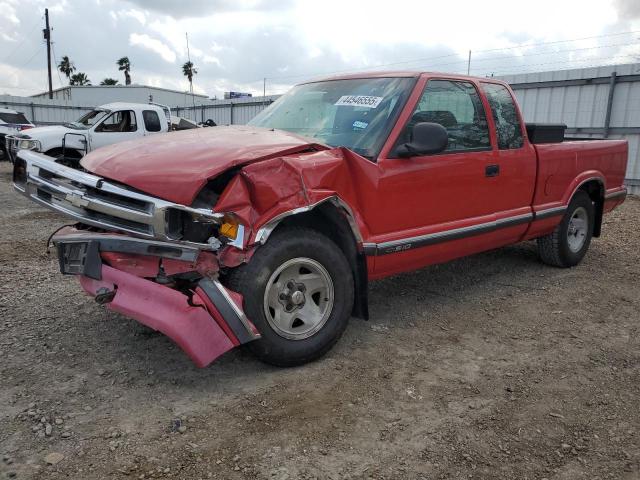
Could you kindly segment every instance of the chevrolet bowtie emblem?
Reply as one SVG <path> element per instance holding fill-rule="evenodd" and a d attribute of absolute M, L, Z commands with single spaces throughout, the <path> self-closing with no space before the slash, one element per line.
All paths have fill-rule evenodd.
<path fill-rule="evenodd" d="M 89 205 L 89 201 L 83 198 L 80 194 L 70 193 L 66 195 L 65 199 L 74 206 L 78 208 L 83 208 Z"/>

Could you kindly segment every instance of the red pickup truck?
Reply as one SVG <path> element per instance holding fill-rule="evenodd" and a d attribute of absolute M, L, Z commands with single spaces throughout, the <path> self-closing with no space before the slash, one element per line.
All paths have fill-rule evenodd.
<path fill-rule="evenodd" d="M 299 365 L 322 356 L 339 339 L 351 316 L 368 318 L 367 293 L 369 281 L 525 240 L 537 239 L 541 261 L 559 267 L 572 267 L 582 260 L 593 237 L 600 236 L 603 215 L 625 201 L 623 181 L 629 151 L 625 140 L 567 140 L 560 126 L 525 125 L 510 87 L 499 80 L 430 73 L 394 72 L 343 76 L 298 85 L 246 125 L 189 130 L 104 147 L 83 157 L 81 171 L 68 168 L 41 154 L 20 150 L 12 175 L 15 188 L 33 200 L 76 219 L 77 225 L 60 229 L 53 237 L 62 273 L 77 275 L 84 290 L 98 302 L 171 337 L 200 367 L 229 350 L 245 343 L 261 360 L 281 366 Z"/>

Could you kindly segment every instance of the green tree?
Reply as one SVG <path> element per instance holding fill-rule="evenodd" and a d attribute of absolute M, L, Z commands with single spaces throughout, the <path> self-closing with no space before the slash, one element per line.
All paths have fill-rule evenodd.
<path fill-rule="evenodd" d="M 91 83 L 89 79 L 86 74 L 82 72 L 78 72 L 70 77 L 70 85 L 74 85 L 83 86 L 88 85 L 90 87 Z"/>
<path fill-rule="evenodd" d="M 118 80 L 117 79 L 109 78 L 104 78 L 100 83 L 100 85 L 116 85 L 118 84 Z"/>
<path fill-rule="evenodd" d="M 193 92 L 193 79 L 194 75 L 198 73 L 196 68 L 195 68 L 193 63 L 190 61 L 184 63 L 182 67 L 183 74 L 187 77 L 190 84 L 190 91 Z"/>
<path fill-rule="evenodd" d="M 119 67 L 119 71 L 123 71 L 125 76 L 125 85 L 130 85 L 131 83 L 131 78 L 130 74 L 131 66 L 130 61 L 127 57 L 123 57 L 116 61 L 116 63 Z"/>
<path fill-rule="evenodd" d="M 76 69 L 74 65 L 71 61 L 68 56 L 64 55 L 58 65 L 58 70 L 65 75 L 71 85 L 71 77 L 73 73 Z"/>

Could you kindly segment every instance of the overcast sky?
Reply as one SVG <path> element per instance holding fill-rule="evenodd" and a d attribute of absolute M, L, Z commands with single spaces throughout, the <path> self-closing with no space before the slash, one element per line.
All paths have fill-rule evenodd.
<path fill-rule="evenodd" d="M 640 0 L 538 0 L 534 2 L 456 0 L 445 2 L 392 0 L 378 1 L 323 0 L 319 1 L 287 0 L 273 1 L 245 0 L 0 0 L 0 94 L 29 95 L 46 90 L 46 52 L 42 37 L 44 7 L 49 8 L 56 61 L 67 54 L 80 72 L 85 72 L 95 85 L 108 76 L 124 81 L 114 61 L 128 55 L 132 64 L 132 82 L 182 90 L 189 87 L 180 67 L 187 59 L 185 32 L 189 33 L 191 59 L 198 70 L 194 83 L 195 91 L 213 96 L 232 89 L 262 94 L 263 78 L 267 76 L 267 94 L 279 93 L 301 80 L 335 72 L 371 69 L 417 69 L 466 73 L 468 50 L 472 50 L 471 73 L 476 75 L 503 74 L 582 67 L 603 64 L 640 62 Z M 54 89 L 67 83 L 64 75 L 54 72 Z"/>

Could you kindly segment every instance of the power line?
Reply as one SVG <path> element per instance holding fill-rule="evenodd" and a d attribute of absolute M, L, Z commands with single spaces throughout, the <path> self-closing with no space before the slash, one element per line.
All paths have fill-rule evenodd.
<path fill-rule="evenodd" d="M 452 57 L 460 57 L 459 53 L 450 54 L 432 57 L 426 57 L 403 61 L 339 70 L 313 73 L 309 74 L 286 75 L 282 76 L 266 77 L 269 80 L 278 80 L 298 78 L 307 78 L 324 75 L 329 75 L 352 72 L 364 69 L 372 69 L 420 62 Z M 476 50 L 475 53 L 480 53 L 493 52 L 550 45 L 580 41 L 617 36 L 637 34 L 640 30 L 621 32 L 601 35 L 562 40 L 550 42 L 541 42 L 537 43 L 521 44 L 509 47 L 490 49 Z M 246 83 L 256 83 L 261 80 Z"/>
<path fill-rule="evenodd" d="M 56 67 L 56 70 L 59 81 L 61 87 L 65 87 L 64 86 L 61 79 L 60 71 L 58 67 L 58 63 L 57 58 L 55 51 L 55 42 L 51 42 L 51 45 L 54 59 L 54 63 Z"/>
<path fill-rule="evenodd" d="M 493 49 L 477 50 L 474 52 L 480 53 L 512 49 L 533 47 L 534 46 L 539 46 L 556 44 L 561 43 L 565 43 L 579 41 L 602 38 L 616 36 L 636 34 L 640 33 L 640 30 L 631 31 L 623 32 L 593 36 L 572 39 L 562 40 L 550 42 L 546 42 L 534 44 L 522 44 L 510 47 L 497 48 Z"/>
<path fill-rule="evenodd" d="M 552 62 L 547 62 L 534 64 L 530 64 L 517 66 L 495 70 L 490 68 L 486 69 L 485 72 L 492 73 L 502 73 L 506 74 L 511 73 L 534 73 L 526 70 L 528 70 L 532 67 L 562 64 L 569 64 L 589 62 L 609 60 L 616 59 L 616 58 L 635 59 L 635 56 L 631 54 L 621 54 L 612 56 L 569 60 L 563 60 Z M 593 64 L 588 66 L 576 67 L 574 68 L 587 68 L 591 66 L 597 67 L 611 65 L 615 64 L 615 62 L 604 65 L 602 64 Z M 515 70 L 522 70 L 518 72 L 512 72 Z"/>
<path fill-rule="evenodd" d="M 24 36 L 20 42 L 4 60 L 5 63 L 20 49 L 27 39 L 35 29 L 35 28 L 39 26 L 42 19 L 42 16 L 39 21 L 35 23 L 28 33 Z"/>
<path fill-rule="evenodd" d="M 22 64 L 19 68 L 23 68 L 27 66 L 41 51 L 42 44 L 40 45 L 39 45 L 37 50 L 34 53 L 26 62 Z"/>
<path fill-rule="evenodd" d="M 606 48 L 611 48 L 625 46 L 640 45 L 640 43 L 628 43 L 626 44 L 620 44 L 599 46 L 565 50 L 561 50 L 553 52 L 543 52 L 519 55 L 519 56 L 481 58 L 474 61 L 473 65 L 483 62 L 494 61 L 498 61 L 515 60 L 526 57 L 531 57 L 545 55 L 549 55 L 549 56 L 567 53 L 590 50 L 594 50 Z M 428 63 L 431 67 L 437 67 L 466 64 L 467 60 L 462 60 L 454 62 L 442 63 L 433 65 Z M 420 66 L 419 64 L 414 67 Z"/>

